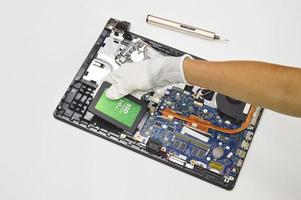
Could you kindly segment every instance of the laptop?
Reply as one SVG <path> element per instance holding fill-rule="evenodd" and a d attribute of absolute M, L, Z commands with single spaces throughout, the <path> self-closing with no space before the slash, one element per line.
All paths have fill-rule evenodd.
<path fill-rule="evenodd" d="M 129 31 L 130 27 L 130 22 L 110 18 L 97 40 L 54 111 L 55 118 L 78 128 L 157 161 L 183 172 L 225 189 L 230 190 L 234 187 L 258 125 L 263 109 L 204 88 L 182 84 L 175 84 L 137 96 L 128 95 L 118 100 L 111 100 L 106 97 L 105 92 L 112 84 L 102 81 L 105 76 L 129 62 L 139 62 L 153 57 L 158 54 L 165 56 L 181 56 L 187 53 L 197 60 L 201 58 L 165 45 L 136 34 Z"/>

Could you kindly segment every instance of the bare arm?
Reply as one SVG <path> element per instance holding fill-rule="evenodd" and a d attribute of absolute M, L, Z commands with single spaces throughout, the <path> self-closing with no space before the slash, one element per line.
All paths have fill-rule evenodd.
<path fill-rule="evenodd" d="M 301 117 L 301 69 L 261 62 L 251 61 L 234 61 L 216 62 L 187 59 L 185 59 L 183 64 L 185 79 L 191 84 L 207 88 L 243 101 L 282 113 L 298 117 Z"/>

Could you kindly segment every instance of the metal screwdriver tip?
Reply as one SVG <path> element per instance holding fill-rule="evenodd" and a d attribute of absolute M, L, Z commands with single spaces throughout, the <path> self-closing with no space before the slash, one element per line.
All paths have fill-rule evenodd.
<path fill-rule="evenodd" d="M 229 39 L 221 37 L 220 36 L 220 40 L 227 42 L 229 42 Z"/>
<path fill-rule="evenodd" d="M 229 42 L 229 40 L 220 36 L 216 35 L 215 34 L 214 39 L 215 39 L 227 42 Z"/>

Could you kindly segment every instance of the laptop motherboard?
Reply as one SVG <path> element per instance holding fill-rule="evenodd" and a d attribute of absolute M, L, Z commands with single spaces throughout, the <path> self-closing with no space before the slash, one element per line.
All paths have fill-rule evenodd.
<path fill-rule="evenodd" d="M 137 97 L 129 95 L 118 100 L 108 100 L 104 94 L 110 83 L 101 81 L 107 74 L 121 67 L 123 63 L 132 62 L 139 62 L 143 60 L 152 58 L 155 54 L 174 56 L 181 56 L 186 53 L 130 32 L 130 23 L 110 18 L 104 29 L 55 110 L 54 117 L 65 122 L 153 159 L 221 187 L 229 190 L 233 188 L 244 161 L 252 140 L 263 109 L 204 88 L 182 84 L 173 85 L 150 92 Z M 190 55 L 196 59 L 201 59 L 195 56 Z"/>

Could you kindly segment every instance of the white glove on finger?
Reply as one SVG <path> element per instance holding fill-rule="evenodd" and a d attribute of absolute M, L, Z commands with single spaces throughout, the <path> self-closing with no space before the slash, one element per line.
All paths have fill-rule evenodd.
<path fill-rule="evenodd" d="M 183 69 L 183 62 L 185 58 L 190 57 L 189 55 L 185 55 L 181 57 L 177 57 L 165 56 L 160 55 L 150 59 L 135 63 L 127 63 L 123 65 L 117 70 L 112 72 L 105 77 L 103 81 L 111 82 L 112 86 L 106 92 L 107 97 L 111 99 L 118 99 L 128 94 L 133 93 L 145 93 L 153 90 L 153 88 L 163 87 L 169 85 L 177 83 L 183 83 L 187 84 L 184 74 Z"/>

